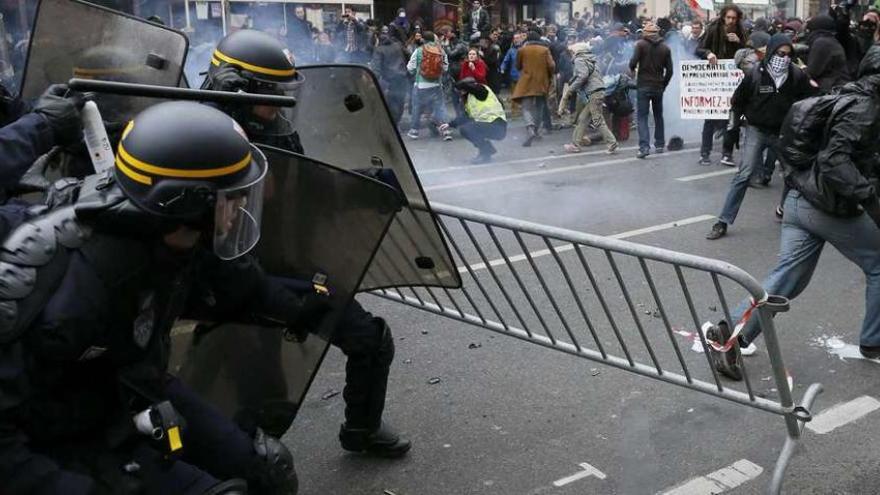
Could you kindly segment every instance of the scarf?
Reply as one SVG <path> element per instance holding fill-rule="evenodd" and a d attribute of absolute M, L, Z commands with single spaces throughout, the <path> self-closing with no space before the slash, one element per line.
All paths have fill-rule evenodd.
<path fill-rule="evenodd" d="M 777 89 L 781 88 L 787 79 L 788 75 L 788 69 L 791 62 L 790 57 L 783 57 L 773 54 L 768 61 L 767 66 L 768 71 L 773 79 Z"/>

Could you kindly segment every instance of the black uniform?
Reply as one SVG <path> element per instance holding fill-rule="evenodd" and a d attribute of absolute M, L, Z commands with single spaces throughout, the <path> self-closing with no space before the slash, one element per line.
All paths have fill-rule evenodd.
<path fill-rule="evenodd" d="M 90 493 L 100 486 L 138 486 L 150 493 L 201 493 L 224 478 L 242 477 L 258 492 L 265 476 L 250 436 L 166 374 L 171 326 L 178 317 L 198 317 L 224 320 L 248 318 L 259 313 L 286 320 L 295 296 L 272 283 L 252 260 L 245 258 L 227 263 L 202 250 L 186 254 L 175 253 L 160 243 L 125 236 L 98 234 L 78 250 L 73 251 L 61 281 L 35 322 L 16 341 L 0 346 L 0 482 L 4 495 L 22 493 Z M 132 413 L 163 400 L 170 400 L 188 425 L 184 432 L 183 459 L 166 464 L 148 438 L 133 431 Z M 142 469 L 133 474 L 123 474 L 119 467 L 134 459 Z"/>

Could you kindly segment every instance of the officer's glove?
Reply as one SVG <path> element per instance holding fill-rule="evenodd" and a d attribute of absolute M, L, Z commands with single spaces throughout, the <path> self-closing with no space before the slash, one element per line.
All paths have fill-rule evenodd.
<path fill-rule="evenodd" d="M 296 341 L 301 342 L 305 341 L 309 333 L 318 329 L 327 315 L 333 308 L 333 296 L 326 293 L 312 292 L 308 292 L 296 298 L 297 302 L 291 305 L 288 309 L 288 316 L 287 320 L 288 332 Z"/>
<path fill-rule="evenodd" d="M 231 92 L 246 91 L 249 85 L 248 73 L 232 66 L 225 66 L 217 71 L 213 76 L 211 80 L 211 86 L 213 90 L 220 91 Z"/>
<path fill-rule="evenodd" d="M 46 118 L 57 144 L 63 146 L 74 144 L 82 140 L 82 125 L 80 115 L 80 110 L 83 106 L 84 102 L 82 95 L 78 93 L 70 91 L 66 84 L 53 84 L 39 98 L 33 108 L 33 112 Z"/>

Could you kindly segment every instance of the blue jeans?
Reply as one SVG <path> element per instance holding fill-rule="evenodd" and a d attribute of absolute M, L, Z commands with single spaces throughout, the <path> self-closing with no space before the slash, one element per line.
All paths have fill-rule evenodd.
<path fill-rule="evenodd" d="M 637 88 L 637 113 L 638 123 L 639 145 L 640 150 L 647 152 L 650 148 L 650 131 L 648 123 L 648 118 L 649 110 L 653 112 L 655 127 L 655 133 L 654 140 L 656 148 L 661 148 L 665 146 L 665 142 L 663 112 L 663 90 L 656 88 Z"/>
<path fill-rule="evenodd" d="M 866 307 L 859 343 L 869 346 L 880 346 L 880 228 L 865 214 L 852 218 L 845 218 L 832 216 L 815 208 L 797 191 L 792 190 L 785 198 L 780 250 L 777 263 L 762 285 L 770 295 L 779 295 L 792 299 L 798 296 L 808 285 L 815 269 L 826 241 L 830 243 L 842 254 L 861 268 L 866 277 L 865 303 Z M 751 343 L 760 333 L 760 327 L 757 323 L 757 318 L 753 316 L 743 330 L 742 337 L 745 343 Z M 743 301 L 731 317 L 737 322 L 748 306 L 748 301 Z"/>
<path fill-rule="evenodd" d="M 731 186 L 726 198 L 719 220 L 727 224 L 733 224 L 748 188 L 751 177 L 757 174 L 763 174 L 764 162 L 764 151 L 775 147 L 778 139 L 776 135 L 764 132 L 753 126 L 747 126 L 743 132 L 742 159 L 737 172 L 732 180 Z"/>
<path fill-rule="evenodd" d="M 446 110 L 444 94 L 440 86 L 422 89 L 414 86 L 412 94 L 411 117 L 411 129 L 418 131 L 421 127 L 421 115 L 425 107 L 430 108 L 432 113 L 432 122 L 436 125 L 446 123 Z"/>

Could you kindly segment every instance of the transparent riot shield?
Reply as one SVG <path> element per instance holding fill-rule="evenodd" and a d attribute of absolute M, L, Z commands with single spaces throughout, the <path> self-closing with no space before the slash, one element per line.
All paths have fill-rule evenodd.
<path fill-rule="evenodd" d="M 179 86 L 189 41 L 183 33 L 119 12 L 76 0 L 41 0 L 36 13 L 20 94 L 26 100 L 39 96 L 49 84 L 64 83 L 73 77 L 168 86 Z M 101 94 L 95 98 L 105 121 L 118 122 L 124 121 L 156 101 L 149 99 Z"/>
<path fill-rule="evenodd" d="M 318 331 L 300 344 L 282 329 L 238 324 L 198 325 L 193 328 L 182 327 L 173 333 L 173 354 L 171 369 L 199 393 L 245 426 L 258 425 L 271 434 L 281 435 L 289 427 L 326 351 L 337 322 L 359 286 L 395 214 L 403 206 L 403 198 L 395 189 L 376 180 L 343 170 L 292 153 L 264 147 L 270 169 L 266 184 L 261 239 L 254 253 L 267 273 L 294 291 L 314 291 L 313 282 L 317 273 L 334 295 L 334 309 Z"/>
<path fill-rule="evenodd" d="M 294 124 L 307 156 L 351 170 L 379 173 L 392 172 L 409 204 L 429 209 L 427 200 L 412 163 L 389 113 L 381 90 L 373 73 L 361 66 L 304 66 L 297 70 L 305 78 L 299 91 Z M 425 286 L 460 287 L 461 280 L 444 239 L 431 214 L 406 207 L 397 215 L 364 280 L 361 290 L 395 286 Z"/>

